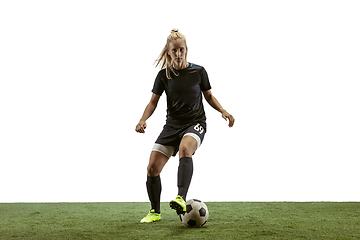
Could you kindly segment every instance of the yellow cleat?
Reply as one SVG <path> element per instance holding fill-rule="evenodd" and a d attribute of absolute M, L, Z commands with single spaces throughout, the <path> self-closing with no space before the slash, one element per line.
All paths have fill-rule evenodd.
<path fill-rule="evenodd" d="M 182 214 L 186 212 L 186 203 L 183 198 L 179 195 L 178 195 L 175 200 L 173 200 L 169 203 L 171 208 L 175 210 L 176 210 L 177 214 Z"/>
<path fill-rule="evenodd" d="M 145 217 L 139 222 L 144 223 L 148 223 L 157 221 L 161 220 L 161 214 L 155 213 L 155 210 L 153 209 L 151 210 L 150 210 L 146 217 Z"/>

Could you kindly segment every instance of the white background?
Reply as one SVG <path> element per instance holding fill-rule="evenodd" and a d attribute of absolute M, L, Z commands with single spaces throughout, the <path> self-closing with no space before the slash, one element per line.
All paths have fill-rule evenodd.
<path fill-rule="evenodd" d="M 214 96 L 236 119 L 235 126 L 230 130 L 220 114 L 204 102 L 208 121 L 208 131 L 202 146 L 194 156 L 194 174 L 188 197 L 211 201 L 360 201 L 359 183 L 360 137 L 360 31 L 360 5 L 358 1 L 249 1 L 70 1 L 0 1 L 0 185 L 0 202 L 91 202 L 148 201 L 145 184 L 147 163 L 153 144 L 165 123 L 166 109 L 166 98 L 164 93 L 153 116 L 147 121 L 148 127 L 145 134 L 136 133 L 134 129 L 151 97 L 151 89 L 158 70 L 152 65 L 164 46 L 172 28 L 178 28 L 186 36 L 189 49 L 188 61 L 204 66 L 208 72 Z M 170 159 L 161 174 L 163 190 L 161 201 L 168 201 L 176 197 L 178 156 Z"/>

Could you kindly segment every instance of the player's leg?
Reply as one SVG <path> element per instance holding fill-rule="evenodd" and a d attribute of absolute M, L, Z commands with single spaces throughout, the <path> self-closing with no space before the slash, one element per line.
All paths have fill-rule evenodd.
<path fill-rule="evenodd" d="M 179 150 L 179 156 L 178 179 L 178 195 L 183 197 L 185 201 L 190 184 L 193 172 L 193 161 L 192 157 L 195 152 L 200 146 L 204 138 L 205 133 L 205 129 L 201 124 L 197 124 L 188 128 L 183 137 L 180 143 Z"/>
<path fill-rule="evenodd" d="M 187 193 L 189 188 L 193 173 L 193 163 L 192 156 L 195 152 L 200 146 L 205 134 L 205 130 L 200 126 L 202 125 L 199 124 L 192 126 L 187 130 L 182 139 L 180 143 L 179 150 L 179 156 L 178 179 L 178 195 L 176 199 L 170 202 L 170 207 L 176 210 L 179 215 L 186 210 L 186 204 L 185 204 Z"/>
<path fill-rule="evenodd" d="M 193 173 L 193 161 L 192 157 L 198 146 L 197 140 L 193 138 L 195 137 L 189 136 L 184 136 L 180 144 L 179 149 L 179 157 L 178 178 L 178 195 L 183 197 L 183 198 L 186 202 L 186 196 L 189 188 Z"/>
<path fill-rule="evenodd" d="M 146 223 L 161 220 L 160 209 L 161 182 L 160 175 L 163 168 L 174 151 L 174 147 L 164 146 L 159 144 L 155 144 L 150 156 L 149 163 L 147 169 L 147 180 L 146 185 L 149 198 L 151 205 L 151 209 L 147 216 L 140 221 Z"/>
<path fill-rule="evenodd" d="M 150 157 L 149 163 L 147 169 L 147 181 L 146 183 L 148 195 L 150 200 L 152 209 L 154 209 L 156 213 L 160 214 L 160 206 L 161 184 L 160 173 L 167 162 L 169 158 L 170 157 L 168 157 L 161 153 L 156 151 L 152 151 Z"/>
<path fill-rule="evenodd" d="M 157 221 L 161 219 L 160 210 L 160 197 L 162 188 L 161 185 L 161 180 L 159 175 L 162 169 L 168 160 L 168 157 L 161 153 L 156 151 L 152 151 L 150 157 L 149 163 L 147 169 L 147 177 L 146 186 L 150 202 L 151 202 L 151 209 L 146 217 L 144 217 L 140 222 L 147 223 Z"/>
<path fill-rule="evenodd" d="M 193 173 L 193 162 L 191 157 L 197 148 L 197 141 L 193 137 L 189 136 L 184 136 L 181 141 L 179 148 L 179 155 L 178 180 L 178 195 L 175 200 L 170 201 L 170 207 L 175 210 L 176 210 L 177 214 L 181 214 L 186 211 L 186 197 Z"/>

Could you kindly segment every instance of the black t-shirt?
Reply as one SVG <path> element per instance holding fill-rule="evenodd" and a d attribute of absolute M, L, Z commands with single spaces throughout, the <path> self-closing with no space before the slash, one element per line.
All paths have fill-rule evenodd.
<path fill-rule="evenodd" d="M 167 79 L 165 69 L 161 70 L 156 77 L 152 92 L 161 96 L 164 90 L 167 96 L 167 118 L 166 125 L 176 128 L 181 128 L 185 125 L 200 123 L 206 126 L 206 118 L 202 100 L 202 91 L 206 91 L 211 89 L 211 87 L 206 70 L 201 66 L 190 63 L 187 68 L 180 70 L 174 70 L 180 74 L 176 76 L 171 72 L 172 79 Z"/>

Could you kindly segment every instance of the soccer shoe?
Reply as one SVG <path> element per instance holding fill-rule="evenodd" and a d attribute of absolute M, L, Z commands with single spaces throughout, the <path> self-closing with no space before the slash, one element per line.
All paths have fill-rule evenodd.
<path fill-rule="evenodd" d="M 183 198 L 179 195 L 178 195 L 175 200 L 173 200 L 169 203 L 171 208 L 175 210 L 176 210 L 177 214 L 182 214 L 186 212 L 186 203 Z"/>
<path fill-rule="evenodd" d="M 161 220 L 161 214 L 155 213 L 155 210 L 153 209 L 151 210 L 150 210 L 146 217 L 145 217 L 139 222 L 144 223 L 148 223 L 157 221 Z"/>

